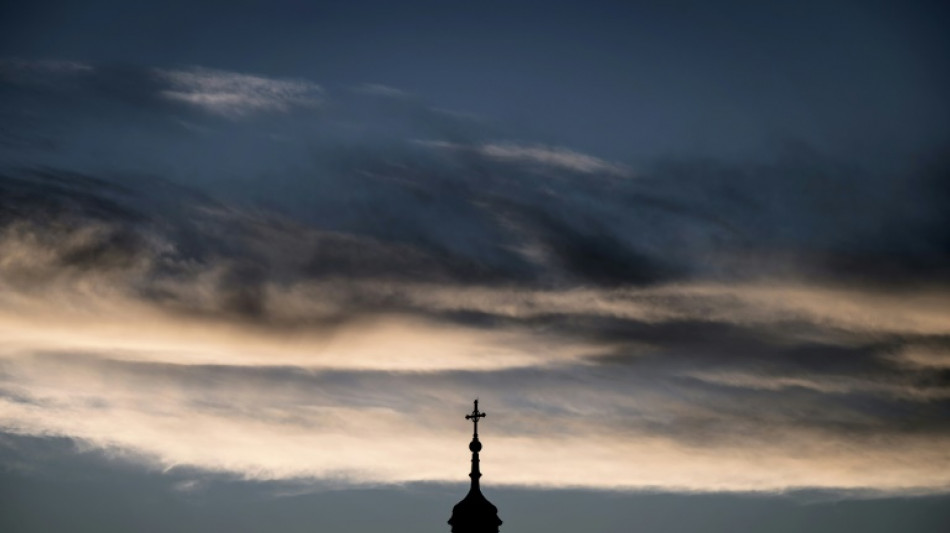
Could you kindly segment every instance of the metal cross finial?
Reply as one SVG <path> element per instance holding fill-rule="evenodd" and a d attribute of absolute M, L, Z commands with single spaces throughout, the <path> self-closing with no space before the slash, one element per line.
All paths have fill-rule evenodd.
<path fill-rule="evenodd" d="M 466 420 L 471 420 L 474 424 L 474 435 L 477 439 L 477 426 L 479 418 L 482 418 L 486 416 L 486 413 L 478 411 L 478 399 L 474 399 L 474 407 L 472 413 L 465 416 Z"/>

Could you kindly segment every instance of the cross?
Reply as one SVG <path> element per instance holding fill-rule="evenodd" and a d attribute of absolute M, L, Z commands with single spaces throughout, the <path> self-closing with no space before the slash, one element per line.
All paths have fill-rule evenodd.
<path fill-rule="evenodd" d="M 477 439 L 477 426 L 479 418 L 482 418 L 486 416 L 486 413 L 478 411 L 478 399 L 474 399 L 474 408 L 471 414 L 466 415 L 465 417 L 467 420 L 471 420 L 474 424 L 474 435 Z"/>

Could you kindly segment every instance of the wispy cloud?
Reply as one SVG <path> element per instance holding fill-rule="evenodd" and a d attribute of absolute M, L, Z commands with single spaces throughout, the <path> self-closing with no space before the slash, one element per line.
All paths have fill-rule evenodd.
<path fill-rule="evenodd" d="M 413 96 L 409 93 L 397 88 L 382 84 L 370 83 L 365 83 L 354 86 L 353 90 L 359 93 L 393 98 L 407 98 Z"/>
<path fill-rule="evenodd" d="M 473 146 L 443 141 L 422 140 L 417 142 L 423 145 L 443 149 L 474 152 L 495 160 L 552 167 L 586 174 L 597 173 L 628 177 L 633 176 L 632 170 L 620 164 L 611 162 L 566 148 L 545 146 L 536 144 L 528 145 L 508 142 L 488 143 Z"/>
<path fill-rule="evenodd" d="M 279 79 L 239 73 L 196 67 L 184 70 L 156 70 L 156 75 L 170 85 L 169 89 L 163 90 L 161 94 L 168 99 L 193 105 L 214 113 L 234 118 L 258 112 L 285 112 L 293 108 L 312 108 L 321 104 L 325 94 L 321 87 L 308 81 Z"/>
<path fill-rule="evenodd" d="M 479 393 L 492 416 L 484 431 L 483 470 L 493 483 L 547 487 L 644 488 L 698 491 L 778 491 L 796 488 L 867 489 L 893 493 L 944 490 L 950 486 L 948 440 L 938 435 L 889 433 L 870 440 L 862 435 L 786 423 L 751 404 L 744 413 L 726 410 L 710 418 L 715 409 L 676 398 L 684 391 L 650 387 L 645 381 L 632 391 L 611 380 L 578 383 L 591 378 L 582 368 L 556 377 L 526 374 L 518 377 L 520 393 L 512 394 L 502 377 L 355 373 L 325 375 L 270 368 L 156 366 L 110 362 L 64 354 L 4 363 L 4 398 L 0 401 L 3 429 L 21 434 L 66 436 L 102 448 L 119 450 L 157 468 L 188 467 L 258 479 L 325 478 L 354 483 L 396 483 L 410 481 L 457 481 L 465 475 L 467 428 L 460 416 L 471 394 Z M 657 424 L 667 416 L 683 426 L 666 435 Z M 833 406 L 828 418 L 842 425 L 844 412 Z M 766 416 L 760 423 L 749 424 L 747 416 Z M 847 424 L 861 424 L 854 416 Z"/>
<path fill-rule="evenodd" d="M 24 74 L 29 73 L 66 74 L 88 73 L 93 71 L 94 69 L 91 65 L 76 61 L 58 60 L 34 60 L 12 59 L 0 59 L 0 73 L 7 75 L 18 73 Z"/>

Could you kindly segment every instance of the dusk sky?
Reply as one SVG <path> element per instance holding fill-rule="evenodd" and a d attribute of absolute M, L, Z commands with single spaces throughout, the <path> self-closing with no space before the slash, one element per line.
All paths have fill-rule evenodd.
<path fill-rule="evenodd" d="M 947 532 L 950 522 L 950 14 L 944 2 L 848 1 L 544 2 L 30 1 L 0 3 L 0 532 L 146 532 L 197 531 L 448 532 L 449 513 L 468 487 L 471 401 L 481 398 L 482 491 L 498 508 L 502 532 Z"/>

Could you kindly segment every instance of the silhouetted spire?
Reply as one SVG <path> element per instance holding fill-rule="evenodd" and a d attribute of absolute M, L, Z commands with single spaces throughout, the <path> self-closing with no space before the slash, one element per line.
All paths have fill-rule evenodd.
<path fill-rule="evenodd" d="M 483 447 L 478 438 L 478 422 L 480 418 L 484 418 L 487 414 L 478 411 L 478 399 L 475 398 L 473 412 L 464 417 L 472 421 L 474 426 L 473 435 L 469 448 L 472 453 L 472 463 L 470 475 L 471 483 L 469 492 L 464 499 L 454 506 L 452 515 L 448 522 L 453 533 L 497 533 L 502 522 L 497 515 L 497 508 L 492 504 L 481 494 L 479 482 L 480 476 L 479 453 Z"/>

